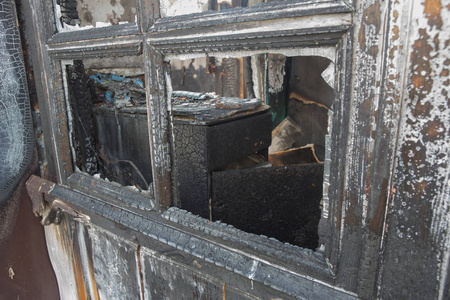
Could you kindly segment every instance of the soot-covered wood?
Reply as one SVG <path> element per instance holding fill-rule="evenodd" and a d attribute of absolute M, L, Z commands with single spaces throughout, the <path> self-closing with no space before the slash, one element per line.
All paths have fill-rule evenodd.
<path fill-rule="evenodd" d="M 175 152 L 178 170 L 178 179 L 181 207 L 202 217 L 209 218 L 209 201 L 210 195 L 209 172 L 219 169 L 236 160 L 267 148 L 270 144 L 271 122 L 270 112 L 260 114 L 241 119 L 210 126 L 201 126 L 179 123 L 174 123 Z"/>
<path fill-rule="evenodd" d="M 77 149 L 77 165 L 83 170 L 92 175 L 98 173 L 98 160 L 96 151 L 96 147 L 94 122 L 91 111 L 91 102 L 90 93 L 87 87 L 86 82 L 83 64 L 81 60 L 76 60 L 73 65 L 68 65 L 67 67 L 69 86 L 69 100 L 73 110 L 75 133 L 76 137 L 74 142 Z"/>
<path fill-rule="evenodd" d="M 213 220 L 220 220 L 247 232 L 273 237 L 283 242 L 287 242 L 306 248 L 315 249 L 318 245 L 318 234 L 317 228 L 320 217 L 320 203 L 322 196 L 323 164 L 309 164 L 299 166 L 264 168 L 258 168 L 213 172 L 212 177 L 213 194 L 212 199 Z"/>

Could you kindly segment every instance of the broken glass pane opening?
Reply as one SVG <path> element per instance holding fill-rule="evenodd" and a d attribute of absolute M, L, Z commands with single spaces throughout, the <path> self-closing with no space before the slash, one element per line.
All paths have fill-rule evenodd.
<path fill-rule="evenodd" d="M 161 12 L 161 16 L 166 17 L 184 15 L 208 11 L 219 11 L 232 8 L 243 7 L 251 6 L 252 2 L 256 3 L 265 2 L 260 0 L 256 1 L 248 0 L 225 0 L 221 1 L 217 0 L 160 0 Z"/>
<path fill-rule="evenodd" d="M 139 64 L 139 58 L 124 58 L 123 64 L 130 64 L 127 69 L 116 68 L 121 65 L 116 63 L 115 68 L 110 68 L 110 61 L 98 59 L 94 61 L 87 60 L 83 61 L 77 60 L 72 63 L 64 63 L 67 81 L 67 96 L 70 110 L 69 115 L 69 120 L 71 124 L 72 148 L 75 166 L 81 171 L 94 175 L 98 174 L 103 178 L 119 183 L 125 186 L 133 186 L 141 190 L 148 190 L 152 182 L 152 168 L 151 164 L 146 107 L 145 85 L 143 71 L 132 67 Z"/>
<path fill-rule="evenodd" d="M 56 19 L 60 21 L 58 23 L 59 31 L 82 29 L 85 29 L 95 27 L 102 27 L 136 22 L 136 4 L 134 0 L 54 0 L 55 11 Z"/>
<path fill-rule="evenodd" d="M 161 0 L 160 5 L 161 17 L 167 17 L 184 15 L 203 12 L 210 11 L 221 11 L 234 8 L 249 7 L 257 5 L 266 2 L 275 2 L 287 1 L 285 0 Z"/>
<path fill-rule="evenodd" d="M 221 221 L 251 233 L 264 235 L 314 250 L 318 245 L 318 225 L 321 215 L 324 182 L 325 138 L 328 132 L 328 116 L 335 92 L 331 86 L 333 75 L 326 77 L 333 65 L 327 58 L 308 56 L 287 57 L 280 54 L 261 54 L 242 58 L 205 57 L 186 60 L 171 60 L 172 108 L 175 155 L 177 174 L 179 206 L 193 213 L 215 221 Z"/>

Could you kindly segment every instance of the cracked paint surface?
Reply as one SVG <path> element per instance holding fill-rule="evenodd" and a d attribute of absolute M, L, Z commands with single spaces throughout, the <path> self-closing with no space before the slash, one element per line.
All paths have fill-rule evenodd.
<path fill-rule="evenodd" d="M 417 298 L 428 297 L 434 293 L 437 299 L 449 297 L 445 287 L 448 277 L 450 241 L 450 187 L 449 183 L 450 165 L 450 135 L 449 130 L 450 118 L 449 83 L 448 66 L 450 61 L 449 40 L 450 24 L 448 20 L 450 6 L 444 7 L 444 1 L 428 0 L 412 6 L 412 18 L 409 29 L 408 45 L 398 45 L 392 52 L 393 57 L 401 47 L 408 47 L 409 60 L 406 66 L 403 101 L 394 184 L 396 192 L 390 207 L 385 256 L 384 278 L 381 288 L 381 295 L 387 297 L 403 297 L 414 294 Z M 416 285 L 408 291 L 397 287 L 407 278 L 414 278 Z M 404 266 L 401 271 L 393 271 L 395 263 Z M 396 78 L 396 74 L 392 74 L 392 79 Z"/>

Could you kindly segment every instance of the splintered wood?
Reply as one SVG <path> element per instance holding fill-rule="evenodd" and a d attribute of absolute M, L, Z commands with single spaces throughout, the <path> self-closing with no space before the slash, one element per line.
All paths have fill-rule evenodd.
<path fill-rule="evenodd" d="M 274 153 L 269 154 L 269 160 L 274 167 L 279 166 L 285 166 L 302 164 L 315 163 L 322 163 L 324 160 L 319 159 L 314 145 L 310 144 L 303 147 L 291 149 Z"/>
<path fill-rule="evenodd" d="M 288 103 L 288 116 L 272 131 L 272 143 L 269 149 L 269 160 L 273 166 L 282 166 L 295 165 L 309 163 L 322 163 L 324 159 L 324 148 L 325 144 L 324 137 L 328 130 L 327 125 L 328 109 L 325 105 L 307 99 L 293 92 L 290 95 L 290 99 Z"/>

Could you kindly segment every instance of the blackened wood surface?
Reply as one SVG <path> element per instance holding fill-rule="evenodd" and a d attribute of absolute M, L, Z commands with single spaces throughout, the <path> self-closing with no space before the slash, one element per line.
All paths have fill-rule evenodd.
<path fill-rule="evenodd" d="M 96 150 L 95 132 L 94 121 L 92 114 L 92 104 L 89 90 L 86 84 L 83 62 L 78 60 L 73 63 L 75 64 L 67 66 L 69 86 L 69 99 L 74 116 L 75 140 L 76 144 L 80 149 L 82 162 L 76 162 L 81 169 L 92 175 L 98 173 L 98 160 Z"/>
<path fill-rule="evenodd" d="M 213 220 L 220 220 L 242 230 L 256 234 L 273 237 L 283 242 L 287 242 L 306 248 L 315 249 L 318 245 L 318 239 L 317 228 L 320 217 L 320 203 L 322 196 L 323 164 L 310 164 L 301 166 L 265 168 L 258 168 L 217 172 L 213 172 L 212 179 L 213 196 L 212 200 Z"/>
<path fill-rule="evenodd" d="M 152 47 L 145 43 L 144 46 L 144 53 L 148 58 L 145 63 L 146 85 L 146 90 L 149 133 L 149 143 L 151 147 L 152 167 L 154 186 L 155 199 L 157 202 L 158 209 L 165 209 L 172 205 L 171 167 L 172 169 L 171 150 L 169 116 L 168 108 L 169 106 L 167 94 L 166 78 L 168 78 L 168 66 L 164 63 L 162 55 L 155 51 Z"/>
<path fill-rule="evenodd" d="M 23 0 L 23 7 L 25 15 L 26 38 L 30 45 L 30 49 L 35 49 L 35 51 L 30 51 L 33 67 L 35 71 L 36 89 L 39 105 L 39 111 L 41 115 L 43 133 L 45 142 L 44 144 L 47 161 L 42 164 L 42 175 L 46 178 L 63 182 L 72 172 L 72 159 L 69 146 L 69 137 L 67 123 L 65 101 L 60 101 L 55 104 L 52 100 L 62 89 L 62 83 L 60 79 L 56 74 L 60 69 L 48 55 L 46 41 L 56 32 L 56 28 L 53 16 L 53 1 L 49 0 L 43 1 Z"/>
<path fill-rule="evenodd" d="M 433 1 L 427 0 L 418 5 L 414 2 L 396 2 L 391 5 L 388 16 L 381 17 L 390 20 L 387 39 L 389 43 L 385 53 L 387 67 L 382 77 L 385 81 L 380 99 L 385 99 L 385 106 L 383 118 L 384 126 L 378 132 L 382 137 L 376 151 L 383 153 L 376 165 L 391 167 L 383 157 L 396 159 L 392 177 L 392 187 L 386 184 L 380 192 L 373 195 L 380 197 L 380 203 L 389 207 L 386 224 L 387 228 L 385 238 L 379 298 L 450 299 L 450 212 L 449 208 L 450 202 L 450 133 L 449 70 L 450 60 L 448 48 L 450 37 L 449 1 Z M 373 232 L 382 232 L 378 222 L 374 222 Z M 398 142 L 394 137 L 393 129 L 398 129 Z M 409 19 L 397 18 L 397 16 L 408 15 Z M 375 212 L 372 202 L 369 208 Z M 402 45 L 409 45 L 403 51 Z M 395 144 L 398 151 L 393 151 Z M 386 136 L 391 137 L 389 143 Z"/>
<path fill-rule="evenodd" d="M 209 177 L 207 167 L 207 126 L 195 126 L 180 124 L 173 127 L 174 137 L 175 157 L 178 176 L 177 181 L 181 204 L 182 208 L 205 218 L 209 218 Z"/>

